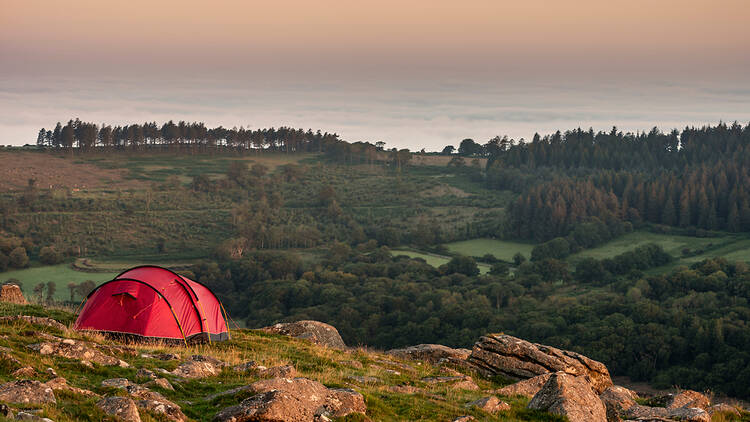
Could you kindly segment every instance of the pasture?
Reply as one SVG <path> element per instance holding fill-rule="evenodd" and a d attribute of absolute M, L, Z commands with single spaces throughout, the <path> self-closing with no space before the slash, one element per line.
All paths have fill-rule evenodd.
<path fill-rule="evenodd" d="M 40 283 L 54 282 L 56 286 L 56 291 L 53 297 L 57 300 L 70 300 L 70 292 L 67 286 L 70 282 L 78 284 L 85 281 L 90 280 L 94 281 L 97 285 L 114 278 L 119 272 L 103 272 L 93 273 L 77 271 L 72 268 L 69 264 L 58 264 L 58 265 L 35 267 L 17 270 L 13 270 L 0 273 L 0 280 L 4 282 L 11 279 L 19 280 L 24 294 L 28 298 L 32 298 L 34 286 Z M 77 295 L 75 300 L 82 300 Z"/>
<path fill-rule="evenodd" d="M 430 253 L 413 251 L 414 250 L 396 249 L 391 251 L 394 256 L 405 255 L 411 258 L 420 258 L 426 261 L 426 263 L 436 268 L 449 262 L 451 257 L 444 256 Z M 483 263 L 477 263 L 481 275 L 489 272 L 490 266 Z"/>
<path fill-rule="evenodd" d="M 443 244 L 447 249 L 452 252 L 468 256 L 477 257 L 481 257 L 487 254 L 491 254 L 497 258 L 506 261 L 512 261 L 513 257 L 516 253 L 520 253 L 528 259 L 534 246 L 533 244 L 484 238 L 474 239 Z"/>

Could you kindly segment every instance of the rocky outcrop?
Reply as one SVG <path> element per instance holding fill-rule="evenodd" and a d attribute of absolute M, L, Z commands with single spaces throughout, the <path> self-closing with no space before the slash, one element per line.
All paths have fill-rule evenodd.
<path fill-rule="evenodd" d="M 428 384 L 444 384 L 448 385 L 452 389 L 457 389 L 475 391 L 479 390 L 479 388 L 470 376 L 461 375 L 463 376 L 447 376 L 431 377 L 423 378 L 422 381 Z"/>
<path fill-rule="evenodd" d="M 619 421 L 623 413 L 631 407 L 637 404 L 634 400 L 639 397 L 636 393 L 626 388 L 619 386 L 613 386 L 606 390 L 599 396 L 605 406 L 607 414 L 607 420 L 611 422 Z"/>
<path fill-rule="evenodd" d="M 709 414 L 719 413 L 736 416 L 740 416 L 740 413 L 737 407 L 730 405 L 726 403 L 719 403 L 711 406 L 708 410 Z"/>
<path fill-rule="evenodd" d="M 519 395 L 531 398 L 539 392 L 552 374 L 548 373 L 520 381 L 515 383 L 493 391 L 497 394 L 510 397 Z"/>
<path fill-rule="evenodd" d="M 172 385 L 167 379 L 163 378 L 157 378 L 155 379 L 150 381 L 143 384 L 146 387 L 150 387 L 154 386 L 162 388 L 166 390 L 174 391 L 174 387 Z"/>
<path fill-rule="evenodd" d="M 90 345 L 86 342 L 69 339 L 57 339 L 59 340 L 32 344 L 27 347 L 44 355 L 52 355 L 79 361 L 84 364 L 92 362 L 104 366 L 113 366 L 130 367 L 126 362 L 113 356 L 101 352 L 94 346 Z"/>
<path fill-rule="evenodd" d="M 170 401 L 159 393 L 149 390 L 148 388 L 136 385 L 131 385 L 125 388 L 128 393 L 134 400 L 138 408 L 145 409 L 155 413 L 164 415 L 168 420 L 176 422 L 182 422 L 188 420 L 178 405 Z"/>
<path fill-rule="evenodd" d="M 5 302 L 23 305 L 29 304 L 23 294 L 19 285 L 12 283 L 2 284 L 2 286 L 0 289 L 0 302 Z"/>
<path fill-rule="evenodd" d="M 385 353 L 399 358 L 424 361 L 436 364 L 444 362 L 464 363 L 471 353 L 469 349 L 455 349 L 445 346 L 437 344 L 418 344 L 420 345 L 411 346 L 404 348 L 390 350 Z"/>
<path fill-rule="evenodd" d="M 0 385 L 0 402 L 11 403 L 36 404 L 44 404 L 57 403 L 52 389 L 39 381 L 31 380 L 20 380 L 18 381 L 10 382 Z"/>
<path fill-rule="evenodd" d="M 549 379 L 538 393 L 529 401 L 528 408 L 541 410 L 567 417 L 570 422 L 607 422 L 606 410 L 604 405 L 588 383 L 583 379 L 564 372 L 558 372 L 551 375 Z"/>
<path fill-rule="evenodd" d="M 118 419 L 127 422 L 139 422 L 141 421 L 139 413 L 135 402 L 129 397 L 114 396 L 104 398 L 97 402 L 96 406 L 108 415 L 113 416 Z"/>
<path fill-rule="evenodd" d="M 30 324 L 41 325 L 49 327 L 58 329 L 59 330 L 64 331 L 68 328 L 61 323 L 53 319 L 45 317 L 41 317 L 22 315 L 16 315 L 14 316 L 8 316 L 0 317 L 0 323 L 8 323 L 18 321 L 23 321 Z"/>
<path fill-rule="evenodd" d="M 577 353 L 552 347 L 529 342 L 518 338 L 502 334 L 490 334 L 482 337 L 474 346 L 468 361 L 475 366 L 481 372 L 488 376 L 499 375 L 519 379 L 525 379 L 552 372 L 563 372 L 578 377 L 586 377 L 591 386 L 597 393 L 601 393 L 613 384 L 606 366 L 599 362 Z"/>
<path fill-rule="evenodd" d="M 677 408 L 669 409 L 668 418 L 680 421 L 691 422 L 711 422 L 711 417 L 709 413 L 703 409 L 696 407 L 679 407 Z"/>
<path fill-rule="evenodd" d="M 307 320 L 304 320 L 291 323 L 278 323 L 272 326 L 262 328 L 262 330 L 269 332 L 302 339 L 308 340 L 316 344 L 331 348 L 344 349 L 346 346 L 336 328 L 328 324 L 317 321 Z"/>
<path fill-rule="evenodd" d="M 475 407 L 486 412 L 491 413 L 496 413 L 502 411 L 510 410 L 511 406 L 507 403 L 500 400 L 497 397 L 491 396 L 487 397 L 484 397 L 466 404 L 466 407 Z"/>
<path fill-rule="evenodd" d="M 363 396 L 354 390 L 346 389 L 330 389 L 315 381 L 304 378 L 275 378 L 256 382 L 250 385 L 247 390 L 255 394 L 237 405 L 229 407 L 216 414 L 214 421 L 230 421 L 234 422 L 255 421 L 313 421 L 316 417 L 334 418 L 343 417 L 352 413 L 366 413 L 366 407 Z"/>
<path fill-rule="evenodd" d="M 219 360 L 211 357 L 200 355 L 193 355 L 190 359 L 179 365 L 172 373 L 174 375 L 185 378 L 201 378 L 218 375 L 225 364 Z"/>
<path fill-rule="evenodd" d="M 636 404 L 627 409 L 624 414 L 624 418 L 631 420 L 650 419 L 667 418 L 668 414 L 668 409 L 661 407 L 652 407 L 640 405 Z"/>
<path fill-rule="evenodd" d="M 677 393 L 667 395 L 664 400 L 666 408 L 673 409 L 685 407 L 688 408 L 700 408 L 706 411 L 710 406 L 710 399 L 703 394 L 692 390 L 684 390 Z"/>
<path fill-rule="evenodd" d="M 63 391 L 67 392 L 81 395 L 87 397 L 99 397 L 99 395 L 89 390 L 79 388 L 68 385 L 67 380 L 61 377 L 56 377 L 43 384 L 50 388 L 54 391 Z"/>

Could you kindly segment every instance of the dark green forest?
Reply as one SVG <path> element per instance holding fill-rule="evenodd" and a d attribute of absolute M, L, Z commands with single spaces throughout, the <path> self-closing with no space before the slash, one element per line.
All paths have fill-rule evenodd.
<path fill-rule="evenodd" d="M 750 399 L 750 270 L 747 263 L 713 257 L 678 266 L 674 261 L 697 252 L 690 249 L 676 255 L 655 244 L 638 246 L 606 258 L 571 258 L 633 232 L 673 233 L 698 239 L 750 232 L 750 125 L 724 124 L 664 132 L 630 133 L 575 130 L 518 141 L 497 137 L 483 144 L 468 138 L 436 155 L 386 148 L 382 143 L 346 142 L 333 133 L 287 128 L 254 130 L 207 128 L 201 123 L 151 123 L 112 127 L 73 120 L 39 132 L 38 147 L 48 153 L 76 154 L 81 161 L 105 151 L 126 157 L 124 167 L 134 173 L 149 154 L 172 154 L 198 170 L 201 154 L 218 154 L 221 170 L 173 174 L 166 172 L 145 191 L 102 191 L 86 198 L 43 189 L 31 183 L 26 189 L 0 196 L 3 236 L 0 245 L 0 267 L 22 268 L 36 262 L 55 263 L 83 256 L 112 256 L 123 253 L 195 257 L 188 274 L 215 290 L 234 318 L 253 328 L 284 320 L 315 319 L 334 324 L 348 344 L 387 348 L 427 342 L 467 348 L 486 332 L 504 332 L 534 341 L 574 350 L 606 363 L 612 373 L 663 387 L 675 385 Z M 469 258 L 446 250 L 445 242 L 489 238 L 535 244 L 529 258 L 500 259 L 489 253 Z M 272 168 L 243 158 L 315 152 L 314 157 Z M 442 254 L 452 259 L 440 267 L 399 253 L 401 246 Z M 444 157 L 443 165 L 416 165 L 416 158 Z M 61 230 L 61 223 L 76 228 L 75 237 Z M 132 240 L 124 252 L 120 246 L 122 239 Z M 491 270 L 480 272 L 479 261 Z"/>

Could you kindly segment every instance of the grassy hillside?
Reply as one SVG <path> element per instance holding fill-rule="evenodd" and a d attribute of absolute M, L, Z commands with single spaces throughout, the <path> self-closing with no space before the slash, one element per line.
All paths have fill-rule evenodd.
<path fill-rule="evenodd" d="M 44 373 L 49 366 L 67 380 L 69 385 L 104 395 L 117 395 L 123 392 L 100 386 L 101 380 L 122 377 L 133 381 L 138 368 L 173 370 L 180 361 L 163 361 L 142 357 L 140 353 L 176 353 L 184 358 L 193 354 L 209 355 L 231 364 L 237 364 L 252 360 L 268 367 L 285 364 L 292 364 L 300 376 L 316 380 L 329 387 L 353 388 L 365 396 L 368 420 L 383 421 L 413 420 L 446 421 L 460 415 L 471 414 L 480 421 L 553 421 L 562 419 L 551 415 L 525 409 L 527 399 L 504 397 L 512 406 L 512 410 L 493 416 L 478 410 L 463 407 L 467 402 L 489 394 L 484 391 L 470 391 L 450 388 L 445 385 L 425 383 L 422 379 L 429 376 L 444 376 L 454 371 L 424 363 L 396 360 L 379 352 L 365 349 L 336 350 L 320 347 L 304 341 L 244 329 L 232 331 L 232 340 L 218 344 L 186 347 L 172 347 L 161 345 L 129 344 L 137 350 L 137 355 L 118 353 L 117 357 L 129 363 L 129 368 L 99 366 L 89 369 L 78 361 L 36 353 L 25 346 L 41 341 L 40 333 L 104 344 L 114 344 L 100 336 L 61 330 L 22 322 L 0 323 L 0 346 L 10 349 L 10 354 L 20 361 L 20 366 L 8 360 L 1 360 L 0 382 L 13 381 L 11 373 L 21 366 L 32 366 L 36 371 L 34 378 L 43 382 L 52 377 Z M 152 387 L 179 406 L 191 420 L 209 421 L 216 412 L 241 400 L 244 396 L 228 395 L 207 401 L 207 396 L 251 383 L 257 379 L 225 368 L 219 375 L 186 382 L 168 374 L 164 376 L 174 385 L 175 391 Z M 42 415 L 59 422 L 109 420 L 95 405 L 97 398 L 87 398 L 79 394 L 57 392 L 57 405 L 11 407 L 41 407 Z M 36 306 L 19 306 L 2 303 L 0 307 L 0 316 L 20 314 L 51 317 L 66 324 L 72 324 L 75 315 L 63 310 L 51 310 Z M 482 390 L 497 388 L 503 384 L 474 376 L 475 380 Z M 394 391 L 393 386 L 415 386 L 419 391 L 415 394 Z M 363 383 L 351 380 L 352 376 L 376 377 L 379 381 Z M 141 411 L 143 421 L 162 420 L 160 416 Z M 348 416 L 347 421 L 365 420 L 360 416 Z"/>

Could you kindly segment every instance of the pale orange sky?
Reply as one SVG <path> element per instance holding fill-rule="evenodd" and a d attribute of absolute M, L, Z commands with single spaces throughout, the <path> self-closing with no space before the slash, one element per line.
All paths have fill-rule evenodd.
<path fill-rule="evenodd" d="M 636 130 L 656 125 L 713 122 L 713 118 L 748 120 L 750 96 L 750 0 L 669 0 L 487 1 L 483 0 L 213 1 L 0 0 L 0 115 L 0 143 L 20 143 L 30 128 L 42 122 L 46 126 L 75 116 L 116 122 L 153 117 L 196 118 L 226 125 L 310 125 L 359 139 L 381 138 L 397 144 L 441 143 L 461 133 L 482 138 L 490 133 L 529 137 L 533 128 L 615 124 Z M 441 135 L 420 136 L 419 123 L 436 119 L 446 125 Z M 284 103 L 274 94 L 279 88 L 297 93 Z M 192 111 L 174 99 L 186 97 L 199 102 Z M 462 117 L 468 108 L 486 104 L 485 112 L 471 109 L 471 118 Z M 201 109 L 200 98 L 217 107 L 210 110 Z M 386 115 L 395 109 L 414 119 Z M 564 112 L 574 110 L 564 118 L 542 117 Z M 716 94 L 729 88 L 732 100 Z M 632 116 L 633 107 L 644 113 Z M 246 115 L 245 121 L 229 121 Z M 409 132 L 408 140 L 397 134 Z M 662 98 L 649 98 L 660 91 Z"/>

